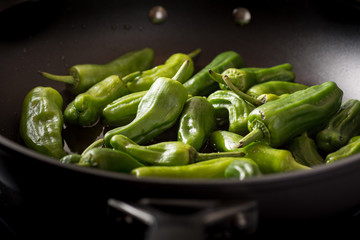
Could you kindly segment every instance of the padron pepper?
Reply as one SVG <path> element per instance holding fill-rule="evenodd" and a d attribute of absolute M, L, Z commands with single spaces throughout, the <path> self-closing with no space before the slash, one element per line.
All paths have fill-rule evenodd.
<path fill-rule="evenodd" d="M 105 170 L 117 172 L 130 173 L 134 169 L 144 166 L 143 164 L 139 162 L 134 158 L 127 154 L 123 152 L 108 148 L 93 148 L 81 156 L 80 160 L 76 165 L 87 167 L 91 167 L 100 169 Z"/>
<path fill-rule="evenodd" d="M 64 112 L 64 117 L 66 121 L 71 123 L 78 124 L 84 126 L 89 126 L 95 124 L 99 119 L 101 115 L 103 110 L 108 104 L 122 96 L 126 95 L 128 91 L 125 85 L 126 82 L 139 74 L 139 72 L 136 72 L 130 75 L 129 75 L 122 79 L 116 75 L 112 75 L 108 77 L 102 81 L 97 83 L 85 92 L 77 95 L 73 101 L 69 103 Z"/>
<path fill-rule="evenodd" d="M 351 138 L 347 144 L 340 148 L 336 151 L 328 154 L 325 159 L 326 164 L 329 164 L 346 158 L 356 154 L 360 152 L 360 136 L 355 136 Z"/>
<path fill-rule="evenodd" d="M 213 148 L 219 152 L 230 152 L 237 151 L 241 150 L 238 147 L 240 140 L 244 137 L 240 135 L 233 132 L 231 132 L 223 130 L 216 130 L 210 134 L 209 141 Z"/>
<path fill-rule="evenodd" d="M 197 49 L 191 53 L 187 54 L 181 53 L 177 53 L 172 55 L 167 59 L 163 65 L 159 65 L 145 71 L 144 71 L 131 82 L 127 83 L 127 87 L 130 92 L 137 92 L 141 91 L 148 90 L 155 81 L 160 77 L 165 77 L 170 78 L 174 76 L 185 61 L 189 62 L 188 66 L 184 72 L 177 80 L 182 83 L 189 79 L 192 75 L 194 70 L 194 64 L 192 59 L 200 53 L 202 49 Z"/>
<path fill-rule="evenodd" d="M 209 101 L 204 97 L 199 96 L 195 96 L 188 99 L 186 103 L 179 119 L 178 140 L 184 143 L 188 144 L 192 146 L 198 151 L 202 148 L 210 133 L 215 129 L 216 123 L 215 115 L 215 111 L 213 107 Z"/>
<path fill-rule="evenodd" d="M 62 111 L 63 99 L 59 92 L 50 87 L 42 87 L 38 86 L 31 90 L 26 96 L 23 102 L 21 119 L 20 122 L 20 134 L 26 146 L 31 149 L 49 156 L 55 158 L 59 159 L 66 155 L 66 153 L 63 148 L 62 130 L 63 128 L 63 116 Z"/>
<path fill-rule="evenodd" d="M 226 158 L 219 158 L 182 166 L 150 166 L 140 167 L 135 169 L 130 172 L 137 177 L 158 177 L 188 179 L 214 179 L 225 178 L 225 172 L 231 163 L 237 160 L 241 160 L 244 158 L 237 158 L 230 157 Z M 251 171 L 243 177 L 252 177 Z"/>
<path fill-rule="evenodd" d="M 117 126 L 121 126 L 130 123 L 136 116 L 137 110 L 140 103 L 142 99 L 147 92 L 146 90 L 142 91 L 128 94 L 117 99 L 110 103 L 104 108 L 102 112 L 102 116 L 103 122 L 107 125 Z"/>
<path fill-rule="evenodd" d="M 225 170 L 224 174 L 225 178 L 235 178 L 241 181 L 248 178 L 253 177 L 261 176 L 262 174 L 258 165 L 256 162 L 249 158 L 239 158 L 231 162 Z"/>
<path fill-rule="evenodd" d="M 266 144 L 259 142 L 255 142 L 248 145 L 242 148 L 238 148 L 234 143 L 243 137 L 235 133 L 230 133 L 225 131 L 221 131 L 213 135 L 211 141 L 215 149 L 219 151 L 223 150 L 229 152 L 235 152 L 242 153 L 243 157 L 252 159 L 257 164 L 259 168 L 261 173 L 265 174 L 274 173 L 280 173 L 289 171 L 302 170 L 306 170 L 310 169 L 309 167 L 301 164 L 296 161 L 293 156 L 291 152 L 285 149 L 280 149 L 274 148 Z"/>
<path fill-rule="evenodd" d="M 40 72 L 43 76 L 52 80 L 63 82 L 68 84 L 72 93 L 77 95 L 84 92 L 97 83 L 103 80 L 111 75 L 118 75 L 120 78 L 137 71 L 142 71 L 151 68 L 154 58 L 154 53 L 153 49 L 149 48 L 144 48 L 136 51 L 129 52 L 110 62 L 106 64 L 101 65 L 95 64 L 82 64 L 71 67 L 69 71 L 70 73 L 69 75 L 65 76 L 54 75 L 49 73 L 44 72 Z"/>
<path fill-rule="evenodd" d="M 288 95 L 288 94 L 277 95 L 269 93 L 267 94 L 262 94 L 256 98 L 263 103 L 269 102 L 272 101 L 279 99 Z"/>
<path fill-rule="evenodd" d="M 251 111 L 256 108 L 250 103 L 244 100 L 231 90 L 218 90 L 213 93 L 209 95 L 207 99 L 211 103 L 215 110 L 216 117 L 222 119 L 227 118 L 229 123 L 228 131 L 246 135 L 249 131 L 247 126 L 248 122 L 248 117 Z"/>
<path fill-rule="evenodd" d="M 155 137 L 174 125 L 181 113 L 186 101 L 189 97 L 185 88 L 177 79 L 186 72 L 189 61 L 185 61 L 182 66 L 172 79 L 163 77 L 158 78 L 143 97 L 138 107 L 135 119 L 127 125 L 115 128 L 107 132 L 104 137 L 105 142 L 105 146 L 110 147 L 110 140 L 114 135 L 121 134 L 127 136 L 137 143 L 144 143 Z"/>
<path fill-rule="evenodd" d="M 228 68 L 239 68 L 244 66 L 244 62 L 241 56 L 237 53 L 233 51 L 226 51 L 219 54 L 207 65 L 188 80 L 184 84 L 185 87 L 190 95 L 195 96 L 206 96 L 214 91 L 219 89 L 218 83 L 213 80 L 208 74 L 208 70 L 211 69 L 214 71 L 221 72 Z"/>
<path fill-rule="evenodd" d="M 267 68 L 231 68 L 227 69 L 223 72 L 221 74 L 217 73 L 214 69 L 210 69 L 209 72 L 210 75 L 214 81 L 218 82 L 221 89 L 229 89 L 223 79 L 223 76 L 228 76 L 231 82 L 240 90 L 245 92 L 251 87 L 257 84 L 270 81 L 282 81 L 293 82 L 295 78 L 295 75 L 292 71 L 292 65 L 288 63 L 283 64 Z"/>
<path fill-rule="evenodd" d="M 293 156 L 294 156 L 295 160 L 301 164 L 311 167 L 318 165 L 324 164 L 325 162 L 323 158 L 318 151 L 317 148 L 316 144 L 314 140 L 308 136 L 307 131 L 299 136 L 291 140 L 288 147 Z"/>
<path fill-rule="evenodd" d="M 268 82 L 260 83 L 253 86 L 246 91 L 246 95 L 247 94 L 256 98 L 263 94 L 276 94 L 274 95 L 290 94 L 300 90 L 303 90 L 309 87 L 303 84 L 292 82 L 274 81 L 270 81 Z"/>
<path fill-rule="evenodd" d="M 324 129 L 317 133 L 316 138 L 316 143 L 319 148 L 320 149 L 325 152 L 328 153 L 335 151 L 347 144 L 347 143 L 353 136 L 360 135 L 360 101 L 355 99 L 350 99 L 343 103 L 339 110 L 328 122 Z"/>
<path fill-rule="evenodd" d="M 145 146 L 139 145 L 127 137 L 123 135 L 116 135 L 111 138 L 110 143 L 113 148 L 119 151 L 125 152 L 133 157 L 142 163 L 149 165 L 168 166 L 178 166 L 190 164 L 195 162 L 206 161 L 212 159 L 223 157 L 239 157 L 243 155 L 242 153 L 231 152 L 213 153 L 199 153 L 195 148 L 188 144 L 182 142 L 176 141 L 171 141 L 161 142 L 150 145 Z"/>
<path fill-rule="evenodd" d="M 279 147 L 291 139 L 316 126 L 321 124 L 331 117 L 337 112 L 341 105 L 343 93 L 341 89 L 337 86 L 335 82 L 329 81 L 322 84 L 312 86 L 303 90 L 295 92 L 277 100 L 266 103 L 254 109 L 248 116 L 248 128 L 250 132 L 239 142 L 239 147 L 243 147 L 252 142 L 261 140 L 273 147 Z"/>

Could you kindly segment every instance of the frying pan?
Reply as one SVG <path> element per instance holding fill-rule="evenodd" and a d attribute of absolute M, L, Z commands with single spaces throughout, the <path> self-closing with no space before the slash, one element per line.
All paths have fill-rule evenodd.
<path fill-rule="evenodd" d="M 36 86 L 51 86 L 60 91 L 67 103 L 71 98 L 64 85 L 44 79 L 38 74 L 38 70 L 64 75 L 72 65 L 83 63 L 105 63 L 129 51 L 149 46 L 155 50 L 155 65 L 161 64 L 174 52 L 188 53 L 197 48 L 203 49 L 195 62 L 196 70 L 200 70 L 222 51 L 234 50 L 242 56 L 247 66 L 268 67 L 287 62 L 292 63 L 297 82 L 312 85 L 334 80 L 344 92 L 344 100 L 351 98 L 360 99 L 360 40 L 360 21 L 357 1 L 186 1 L 99 1 L 95 0 L 81 1 L 42 1 L 25 2 L 2 10 L 0 14 L 0 74 L 1 78 L 0 97 L 1 114 L 0 125 L 0 182 L 21 195 L 33 215 L 22 220 L 33 227 L 30 232 L 39 234 L 31 219 L 38 214 L 43 217 L 40 228 L 45 226 L 57 235 L 77 230 L 79 234 L 93 234 L 106 232 L 107 221 L 101 223 L 99 216 L 113 212 L 131 215 L 135 219 L 150 224 L 169 223 L 162 233 L 150 235 L 165 239 L 170 230 L 189 221 L 196 222 L 199 218 L 184 218 L 184 214 L 173 223 L 156 209 L 157 206 L 180 207 L 178 212 L 184 212 L 183 207 L 198 209 L 205 205 L 204 213 L 208 222 L 210 218 L 206 208 L 210 208 L 217 213 L 213 221 L 229 208 L 238 213 L 235 217 L 246 216 L 247 226 L 253 227 L 264 222 L 320 221 L 334 217 L 358 206 L 360 202 L 360 155 L 355 155 L 345 160 L 328 166 L 319 166 L 310 171 L 275 174 L 243 181 L 221 180 L 192 181 L 176 179 L 137 179 L 129 175 L 60 164 L 56 161 L 24 147 L 19 136 L 18 128 L 22 102 L 27 92 Z M 67 149 L 80 148 L 100 136 L 102 127 L 91 129 L 65 129 Z M 148 17 L 149 9 L 160 4 L 167 10 L 168 16 L 164 23 L 153 24 Z M 241 26 L 234 23 L 232 10 L 239 7 L 245 7 L 251 12 L 251 22 Z M 204 225 L 191 232 L 189 239 L 201 239 L 195 234 Z M 172 239 L 185 231 L 184 227 Z"/>

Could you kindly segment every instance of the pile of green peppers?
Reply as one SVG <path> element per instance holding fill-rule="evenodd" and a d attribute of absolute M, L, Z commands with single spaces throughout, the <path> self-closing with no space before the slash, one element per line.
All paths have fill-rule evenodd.
<path fill-rule="evenodd" d="M 291 171 L 310 170 L 316 166 L 333 163 L 360 152 L 360 100 L 352 99 L 343 102 L 343 92 L 333 81 L 312 86 L 296 83 L 292 65 L 288 63 L 265 67 L 254 66 L 246 67 L 243 58 L 235 51 L 225 51 L 220 53 L 202 69 L 195 72 L 194 62 L 202 50 L 198 49 L 188 54 L 178 52 L 172 55 L 161 65 L 153 66 L 154 52 L 150 47 L 127 53 L 105 65 L 85 64 L 73 66 L 68 77 L 41 72 L 42 76 L 71 85 L 72 100 L 63 108 L 63 98 L 58 91 L 50 87 L 36 87 L 29 92 L 24 100 L 20 125 L 20 133 L 25 145 L 38 152 L 49 156 L 65 164 L 130 174 L 136 177 L 156 177 L 200 179 L 225 178 L 241 180 Z M 104 133 L 80 152 L 74 152 L 64 147 L 63 130 L 71 124 L 90 129 L 97 124 L 103 126 Z"/>

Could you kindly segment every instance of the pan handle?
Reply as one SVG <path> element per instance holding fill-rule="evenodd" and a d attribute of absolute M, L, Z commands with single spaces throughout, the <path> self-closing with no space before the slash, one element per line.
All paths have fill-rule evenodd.
<path fill-rule="evenodd" d="M 142 199 L 137 202 L 126 202 L 110 198 L 108 204 L 113 216 L 115 211 L 116 218 L 129 219 L 134 219 L 147 225 L 147 230 L 145 233 L 145 240 L 160 240 L 164 239 L 181 240 L 195 240 L 208 239 L 210 235 L 218 238 L 222 236 L 231 237 L 245 236 L 254 233 L 257 227 L 258 220 L 257 203 L 254 201 L 220 201 L 214 200 L 184 199 Z"/>

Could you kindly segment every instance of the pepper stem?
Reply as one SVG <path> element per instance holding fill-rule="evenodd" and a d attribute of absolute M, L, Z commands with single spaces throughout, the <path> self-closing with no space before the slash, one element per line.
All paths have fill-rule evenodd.
<path fill-rule="evenodd" d="M 198 48 L 192 52 L 188 54 L 187 55 L 192 59 L 193 59 L 200 54 L 201 50 L 202 52 L 201 48 Z"/>
<path fill-rule="evenodd" d="M 74 84 L 75 82 L 75 80 L 73 76 L 69 75 L 56 75 L 45 72 L 43 72 L 39 71 L 40 74 L 45 77 L 52 80 L 61 82 L 69 84 Z"/>
<path fill-rule="evenodd" d="M 220 74 L 215 72 L 210 69 L 209 68 L 209 73 L 211 78 L 215 81 L 222 84 L 226 84 L 223 79 L 223 76 Z"/>
<path fill-rule="evenodd" d="M 222 77 L 227 86 L 235 93 L 239 96 L 245 100 L 249 102 L 255 106 L 259 106 L 263 104 L 263 102 L 257 99 L 250 96 L 251 95 L 246 94 L 240 90 L 234 85 L 233 84 L 230 79 L 227 75 L 225 75 Z"/>
<path fill-rule="evenodd" d="M 178 81 L 182 80 L 187 71 L 187 69 L 189 66 L 190 62 L 189 60 L 185 60 L 183 64 L 181 66 L 177 72 L 172 78 L 174 80 Z"/>
<path fill-rule="evenodd" d="M 245 153 L 241 152 L 217 152 L 215 153 L 198 153 L 196 157 L 195 158 L 194 162 L 200 162 L 209 160 L 218 158 L 235 157 L 244 157 L 245 155 Z"/>
<path fill-rule="evenodd" d="M 238 148 L 245 147 L 247 145 L 248 145 L 253 142 L 260 140 L 262 140 L 264 137 L 263 131 L 259 128 L 254 128 L 253 130 L 241 139 L 238 146 L 237 146 Z"/>

